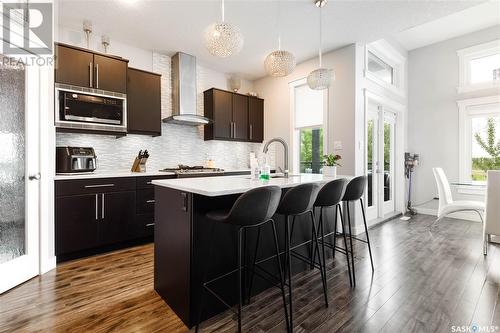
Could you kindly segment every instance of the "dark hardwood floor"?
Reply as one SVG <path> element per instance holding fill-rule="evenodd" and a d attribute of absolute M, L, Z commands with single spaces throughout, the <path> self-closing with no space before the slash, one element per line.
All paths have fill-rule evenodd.
<path fill-rule="evenodd" d="M 454 325 L 500 326 L 500 245 L 490 244 L 488 257 L 482 255 L 481 224 L 446 218 L 431 228 L 434 218 L 421 214 L 408 222 L 395 219 L 370 230 L 376 271 L 372 276 L 367 250 L 361 243 L 356 248 L 356 265 L 357 287 L 350 290 L 344 257 L 338 254 L 336 259 L 328 262 L 328 278 L 329 308 L 324 308 L 320 276 L 317 271 L 302 272 L 294 277 L 294 332 L 451 332 Z M 147 245 L 62 264 L 55 270 L 32 280 L 0 296 L 0 332 L 179 332 L 188 330 L 153 290 L 153 246 Z M 250 332 L 274 332 L 285 331 L 281 301 L 278 289 L 270 289 L 256 297 L 243 310 L 243 330 Z M 211 332 L 234 332 L 235 326 L 232 313 L 228 311 L 202 323 L 201 330 Z"/>

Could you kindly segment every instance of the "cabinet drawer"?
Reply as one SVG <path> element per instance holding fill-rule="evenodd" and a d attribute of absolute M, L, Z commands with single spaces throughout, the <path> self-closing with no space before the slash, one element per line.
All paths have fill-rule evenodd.
<path fill-rule="evenodd" d="M 83 194 L 96 193 L 103 193 L 135 190 L 136 186 L 136 181 L 134 177 L 126 177 L 122 178 L 101 178 L 93 179 L 71 180 L 59 180 L 55 182 L 55 192 L 56 196 L 62 196 Z"/>
<path fill-rule="evenodd" d="M 137 189 L 152 189 L 155 187 L 152 183 L 153 180 L 168 179 L 178 178 L 177 177 L 176 175 L 166 175 L 164 176 L 141 176 L 136 178 L 137 180 Z"/>
<path fill-rule="evenodd" d="M 137 202 L 136 204 L 137 214 L 149 214 L 153 215 L 154 213 L 154 207 L 155 203 L 154 196 L 154 190 L 153 188 L 150 188 L 146 189 L 138 189 L 137 192 Z"/>

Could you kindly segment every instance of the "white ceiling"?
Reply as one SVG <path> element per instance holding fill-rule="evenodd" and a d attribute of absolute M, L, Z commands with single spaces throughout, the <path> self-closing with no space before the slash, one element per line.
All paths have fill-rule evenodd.
<path fill-rule="evenodd" d="M 237 55 L 223 59 L 211 56 L 204 47 L 203 32 L 209 24 L 220 19 L 220 1 L 216 0 L 195 1 L 191 0 L 178 1 L 114 0 L 87 1 L 79 0 L 59 0 L 59 24 L 72 29 L 81 29 L 83 20 L 88 19 L 94 23 L 94 30 L 109 34 L 111 41 L 115 40 L 145 49 L 153 49 L 170 54 L 181 51 L 195 55 L 201 63 L 213 69 L 227 73 L 240 73 L 244 78 L 253 79 L 265 76 L 263 62 L 267 54 L 277 47 L 277 16 L 278 10 L 277 1 L 226 0 L 226 21 L 236 24 L 241 30 L 245 39 L 243 50 Z M 356 42 L 368 42 L 377 40 L 479 4 L 485 0 L 452 0 L 440 1 L 432 0 L 338 1 L 330 0 L 327 6 L 323 8 L 323 42 L 325 51 L 331 50 Z M 313 0 L 281 0 L 280 5 L 282 47 L 294 53 L 299 63 L 316 56 L 318 47 L 319 11 L 313 4 Z"/>
<path fill-rule="evenodd" d="M 408 50 L 411 50 L 445 40 L 500 24 L 500 1 L 490 1 L 458 12 L 430 22 L 417 26 L 401 32 L 395 35 L 395 39 L 404 47 Z M 498 34 L 500 39 L 500 27 Z"/>

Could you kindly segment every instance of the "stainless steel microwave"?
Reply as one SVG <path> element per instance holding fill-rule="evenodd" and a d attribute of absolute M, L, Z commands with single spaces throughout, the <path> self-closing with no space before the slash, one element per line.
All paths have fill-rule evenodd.
<path fill-rule="evenodd" d="M 127 132 L 126 115 L 126 97 L 101 94 L 92 92 L 86 92 L 60 89 L 56 89 L 55 125 L 60 128 L 73 129 L 84 129 L 100 131 L 123 132 Z"/>

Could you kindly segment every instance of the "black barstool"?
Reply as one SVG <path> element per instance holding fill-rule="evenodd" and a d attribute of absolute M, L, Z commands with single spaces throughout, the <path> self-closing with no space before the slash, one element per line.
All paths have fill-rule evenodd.
<path fill-rule="evenodd" d="M 289 189 L 283 197 L 277 211 L 277 214 L 284 215 L 285 219 L 285 282 L 288 278 L 289 296 L 289 321 L 290 327 L 293 331 L 293 313 L 291 267 L 291 257 L 292 255 L 298 259 L 303 261 L 309 265 L 310 259 L 294 251 L 295 249 L 310 243 L 312 255 L 312 248 L 315 247 L 319 254 L 319 248 L 313 210 L 313 206 L 321 186 L 316 183 L 308 183 L 298 185 Z M 311 228 L 311 241 L 292 246 L 291 239 L 296 217 L 305 214 L 310 214 Z M 317 266 L 315 262 L 313 266 L 320 269 L 326 308 L 328 307 L 327 290 L 326 275 L 321 257 Z M 290 229 L 290 217 L 294 218 Z"/>
<path fill-rule="evenodd" d="M 233 308 L 209 287 L 211 284 L 234 273 L 238 272 L 238 308 L 236 312 L 238 319 L 238 332 L 241 332 L 241 310 L 243 302 L 242 277 L 242 270 L 248 268 L 242 266 L 242 259 L 246 257 L 246 253 L 243 253 L 242 248 L 244 244 L 243 238 L 245 231 L 251 228 L 259 228 L 268 222 L 272 224 L 276 263 L 280 278 L 279 285 L 281 291 L 284 307 L 286 324 L 288 330 L 289 326 L 284 286 L 284 282 L 275 223 L 272 217 L 275 213 L 279 204 L 281 195 L 281 191 L 280 187 L 274 186 L 267 186 L 250 190 L 241 195 L 236 201 L 230 210 L 220 211 L 212 211 L 207 213 L 206 217 L 212 221 L 218 223 L 224 223 L 233 225 L 238 228 L 238 238 L 237 245 L 238 249 L 237 268 L 231 271 L 214 278 L 209 281 L 205 281 L 207 272 L 205 270 L 201 295 L 199 319 L 195 329 L 196 333 L 203 316 L 204 294 L 206 290 L 222 303 L 230 309 Z M 211 244 L 209 251 L 209 262 L 212 261 L 211 255 L 214 244 Z M 209 239 L 214 239 L 211 234 Z"/>
<path fill-rule="evenodd" d="M 345 179 L 336 179 L 325 184 L 321 189 L 314 204 L 314 208 L 319 208 L 319 218 L 318 239 L 321 245 L 322 250 L 323 264 L 326 271 L 325 254 L 325 246 L 333 250 L 333 257 L 335 257 L 335 252 L 337 251 L 346 255 L 350 283 L 351 287 L 353 284 L 349 259 L 349 252 L 347 244 L 344 221 L 342 213 L 342 209 L 340 203 L 344 195 L 348 181 Z M 324 233 L 324 210 L 335 207 L 334 224 L 333 231 L 327 234 Z M 338 218 L 339 213 L 340 217 L 342 230 L 341 235 L 343 236 L 344 244 L 344 249 L 336 245 Z M 326 238 L 332 235 L 334 236 L 333 243 L 326 242 Z M 311 269 L 316 258 L 316 252 L 314 249 L 311 264 Z"/>
<path fill-rule="evenodd" d="M 353 243 L 353 239 L 367 244 L 371 263 L 372 272 L 374 272 L 374 267 L 369 236 L 368 231 L 363 201 L 363 197 L 367 182 L 367 176 L 359 176 L 352 179 L 348 184 L 345 191 L 342 201 L 346 203 L 348 226 L 349 230 L 350 246 L 351 257 L 352 267 L 352 276 L 354 285 L 356 285 L 355 274 L 354 260 Z M 364 225 L 366 236 L 366 240 L 358 238 L 352 235 L 350 212 L 349 204 L 359 200 L 361 207 Z"/>

